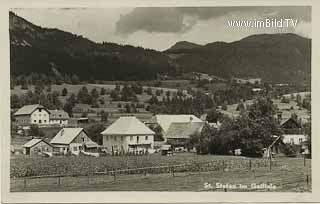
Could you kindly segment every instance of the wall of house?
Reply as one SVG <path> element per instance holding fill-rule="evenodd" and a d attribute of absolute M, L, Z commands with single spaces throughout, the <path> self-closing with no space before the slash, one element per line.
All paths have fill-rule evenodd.
<path fill-rule="evenodd" d="M 122 136 L 118 135 L 103 135 L 103 146 L 110 152 L 111 152 L 113 148 L 114 151 L 123 151 L 127 152 L 131 150 L 130 149 L 129 146 L 132 145 L 137 145 L 137 146 L 145 144 L 150 144 L 150 147 L 148 148 L 153 149 L 154 147 L 154 136 L 152 135 L 138 135 L 140 136 L 134 135 L 130 136 L 126 135 Z M 143 148 L 143 146 L 139 146 L 142 148 Z"/>
<path fill-rule="evenodd" d="M 307 139 L 305 135 L 283 135 L 283 141 L 286 145 L 287 144 L 302 145 Z"/>
<path fill-rule="evenodd" d="M 46 152 L 51 152 L 53 151 L 53 147 L 42 141 L 40 142 L 34 146 L 30 148 L 30 156 L 35 156 L 39 154 L 39 153 Z M 26 154 L 26 148 L 24 148 L 24 154 Z"/>
<path fill-rule="evenodd" d="M 46 110 L 42 109 L 38 109 L 34 111 L 31 115 L 31 124 L 45 125 L 50 124 L 49 118 L 49 114 Z"/>
<path fill-rule="evenodd" d="M 50 124 L 56 124 L 67 125 L 68 123 L 68 119 L 49 119 Z"/>
<path fill-rule="evenodd" d="M 31 119 L 30 115 L 18 115 L 20 116 L 15 116 L 15 119 L 17 124 L 22 126 L 25 125 L 30 125 Z"/>

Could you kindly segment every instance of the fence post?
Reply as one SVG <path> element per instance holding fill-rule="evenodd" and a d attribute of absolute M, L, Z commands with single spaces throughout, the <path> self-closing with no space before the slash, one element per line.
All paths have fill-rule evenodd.
<path fill-rule="evenodd" d="M 272 168 L 272 161 L 270 156 L 269 165 L 269 169 L 271 172 Z"/>
<path fill-rule="evenodd" d="M 306 175 L 306 180 L 308 186 L 309 183 L 309 175 Z"/>
<path fill-rule="evenodd" d="M 174 167 L 174 166 L 171 167 L 172 173 L 173 178 L 175 176 Z"/>
<path fill-rule="evenodd" d="M 305 154 L 303 154 L 304 166 L 305 168 L 306 164 L 306 158 Z"/>
<path fill-rule="evenodd" d="M 116 172 L 114 168 L 113 170 L 114 182 L 116 182 Z"/>
<path fill-rule="evenodd" d="M 60 179 L 60 175 L 58 178 L 58 185 L 59 187 L 61 183 Z"/>
<path fill-rule="evenodd" d="M 225 170 L 225 161 L 223 159 L 222 164 L 222 168 L 224 172 Z"/>
<path fill-rule="evenodd" d="M 24 188 L 28 187 L 27 186 L 27 180 L 28 179 L 24 178 Z"/>
<path fill-rule="evenodd" d="M 249 163 L 249 170 L 253 169 L 252 168 L 252 162 L 250 158 Z"/>
<path fill-rule="evenodd" d="M 144 172 L 144 176 L 148 175 L 147 174 L 147 169 L 145 169 Z"/>

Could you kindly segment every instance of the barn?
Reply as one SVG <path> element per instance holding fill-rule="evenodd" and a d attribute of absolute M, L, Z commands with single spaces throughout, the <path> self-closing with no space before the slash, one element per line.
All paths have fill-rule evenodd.
<path fill-rule="evenodd" d="M 90 152 L 94 152 L 97 151 L 98 145 L 98 144 L 92 141 L 84 130 L 83 128 L 62 128 L 50 142 L 53 146 L 54 147 L 53 151 L 57 153 L 64 154 L 70 153 L 79 155 L 80 151 Z"/>
<path fill-rule="evenodd" d="M 41 139 L 33 139 L 27 142 L 27 143 L 23 145 L 23 153 L 26 155 L 34 156 L 39 155 L 41 155 L 45 153 L 50 153 L 54 150 L 53 149 L 52 145 Z"/>

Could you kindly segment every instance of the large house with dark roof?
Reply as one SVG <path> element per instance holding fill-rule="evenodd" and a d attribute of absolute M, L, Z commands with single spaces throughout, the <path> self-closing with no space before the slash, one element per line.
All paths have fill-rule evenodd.
<path fill-rule="evenodd" d="M 28 126 L 34 124 L 41 126 L 52 125 L 66 125 L 68 124 L 69 116 L 64 110 L 49 110 L 43 106 L 39 104 L 36 104 L 32 105 L 26 105 L 24 106 L 14 113 L 14 117 L 16 122 L 19 126 Z"/>
<path fill-rule="evenodd" d="M 117 120 L 101 133 L 103 136 L 103 147 L 110 153 L 132 152 L 141 151 L 148 152 L 152 152 L 154 147 L 154 136 L 155 132 L 150 129 L 143 123 L 134 116 L 128 116 L 126 117 L 121 117 Z"/>
<path fill-rule="evenodd" d="M 200 133 L 205 123 L 200 119 L 197 117 L 193 115 L 154 115 L 146 124 L 153 126 L 157 125 L 161 127 L 162 133 L 163 136 L 166 143 L 176 147 L 179 146 L 186 146 L 191 136 Z"/>
<path fill-rule="evenodd" d="M 15 120 L 19 126 L 28 126 L 32 124 L 43 125 L 49 125 L 50 123 L 50 112 L 43 106 L 39 104 L 36 104 L 32 105 L 28 105 L 24 106 L 14 113 Z"/>

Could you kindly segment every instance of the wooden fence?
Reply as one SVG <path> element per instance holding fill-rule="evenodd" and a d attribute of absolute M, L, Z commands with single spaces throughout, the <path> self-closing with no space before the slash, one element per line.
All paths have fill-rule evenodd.
<path fill-rule="evenodd" d="M 187 163 L 172 165 L 159 166 L 143 167 L 142 168 L 120 169 L 107 170 L 102 172 L 97 172 L 89 173 L 86 175 L 60 174 L 52 175 L 32 176 L 28 177 L 12 178 L 14 180 L 23 180 L 23 185 L 26 189 L 28 185 L 28 180 L 37 179 L 42 179 L 57 178 L 57 185 L 60 186 L 61 184 L 61 179 L 65 177 L 86 177 L 89 185 L 90 179 L 94 177 L 105 175 L 113 177 L 113 182 L 116 182 L 118 178 L 122 175 L 128 175 L 137 174 L 143 175 L 162 174 L 166 173 L 174 176 L 178 173 L 187 172 L 196 172 L 223 171 L 230 171 L 240 169 L 252 170 L 262 168 L 271 171 L 273 166 L 274 167 L 278 165 L 278 162 L 266 159 L 231 159 L 227 160 L 218 160 L 206 162 L 195 162 L 195 161 Z"/>

